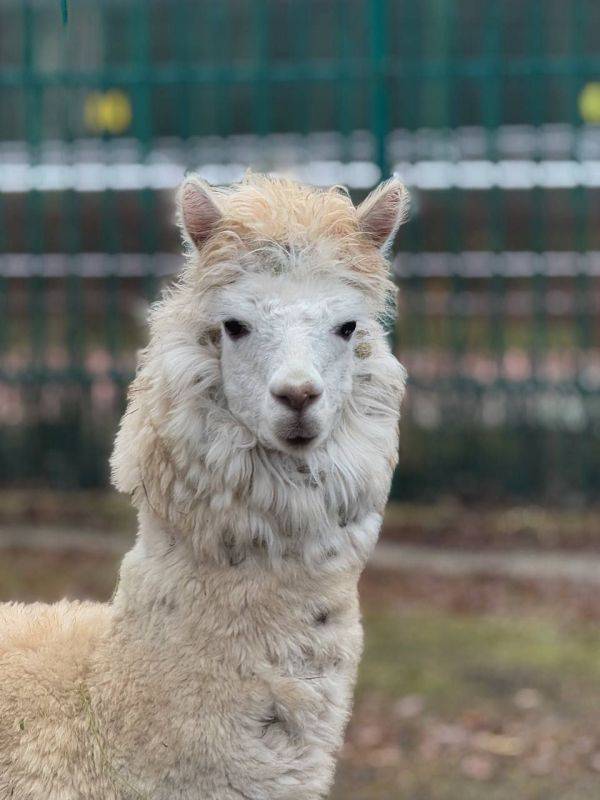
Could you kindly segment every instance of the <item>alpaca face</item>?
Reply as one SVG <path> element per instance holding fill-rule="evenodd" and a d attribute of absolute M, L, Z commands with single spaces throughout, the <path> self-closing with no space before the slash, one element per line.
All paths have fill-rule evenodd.
<path fill-rule="evenodd" d="M 261 274 L 248 275 L 217 294 L 213 308 L 215 323 L 221 326 L 221 365 L 223 389 L 229 411 L 267 447 L 291 453 L 305 452 L 322 444 L 330 434 L 352 390 L 355 334 L 368 323 L 368 308 L 362 293 L 341 281 L 330 278 L 303 277 L 292 273 L 279 275 Z"/>

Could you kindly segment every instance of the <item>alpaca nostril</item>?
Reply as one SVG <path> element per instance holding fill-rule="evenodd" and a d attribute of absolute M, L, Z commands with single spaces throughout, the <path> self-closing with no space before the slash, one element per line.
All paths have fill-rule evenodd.
<path fill-rule="evenodd" d="M 306 383 L 298 386 L 283 386 L 271 390 L 271 394 L 278 402 L 291 409 L 299 412 L 316 401 L 321 396 L 322 391 L 312 383 Z"/>

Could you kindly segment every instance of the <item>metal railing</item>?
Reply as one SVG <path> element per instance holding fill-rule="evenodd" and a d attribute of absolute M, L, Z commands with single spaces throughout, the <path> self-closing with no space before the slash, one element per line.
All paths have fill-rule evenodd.
<path fill-rule="evenodd" d="M 595 500 L 600 472 L 600 135 L 600 5 L 594 0 L 505 0 L 255 0 L 79 0 L 71 5 L 68 25 L 63 26 L 58 0 L 6 0 L 0 8 L 0 385 L 0 482 L 47 480 L 63 485 L 98 485 L 106 481 L 106 457 L 143 331 L 144 310 L 179 264 L 177 235 L 173 225 L 172 191 L 187 170 L 194 169 L 216 184 L 237 180 L 247 167 L 289 173 L 314 184 L 346 183 L 357 200 L 394 169 L 409 183 L 413 198 L 412 217 L 400 236 L 393 268 L 401 290 L 396 347 L 412 378 L 403 426 L 402 459 L 394 490 L 399 497 L 454 492 L 474 496 L 514 495 Z"/>

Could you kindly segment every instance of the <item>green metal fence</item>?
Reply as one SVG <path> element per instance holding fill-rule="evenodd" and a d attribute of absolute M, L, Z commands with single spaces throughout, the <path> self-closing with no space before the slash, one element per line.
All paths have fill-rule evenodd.
<path fill-rule="evenodd" d="M 403 430 L 402 459 L 394 490 L 398 496 L 431 496 L 444 492 L 486 497 L 506 494 L 563 500 L 595 500 L 600 464 L 600 131 L 600 4 L 595 0 L 263 0 L 81 0 L 71 4 L 69 22 L 63 27 L 59 0 L 3 0 L 0 13 L 0 483 L 47 481 L 60 485 L 99 485 L 106 481 L 106 458 L 143 330 L 145 307 L 178 264 L 172 192 L 186 170 L 198 170 L 216 184 L 237 180 L 246 167 L 289 172 L 312 183 L 347 183 L 357 200 L 394 169 L 411 187 L 414 211 L 400 238 L 394 266 L 401 290 L 396 346 L 412 377 Z"/>

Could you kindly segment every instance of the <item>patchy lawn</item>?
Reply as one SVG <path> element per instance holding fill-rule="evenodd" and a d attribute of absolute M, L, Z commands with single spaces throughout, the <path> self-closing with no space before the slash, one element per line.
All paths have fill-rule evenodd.
<path fill-rule="evenodd" d="M 403 579 L 397 578 L 398 598 L 393 596 L 391 575 L 383 585 L 373 573 L 364 583 L 366 646 L 359 679 L 357 700 L 337 778 L 333 800 L 482 800 L 587 800 L 597 796 L 600 783 L 600 627 L 596 621 L 579 618 L 573 611 L 566 622 L 529 586 L 529 606 L 526 615 L 516 613 L 509 603 L 489 604 L 485 613 L 456 612 L 445 602 L 454 595 L 456 579 L 436 582 L 441 592 L 409 601 Z M 525 587 L 512 587 L 517 598 Z"/>

